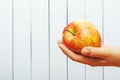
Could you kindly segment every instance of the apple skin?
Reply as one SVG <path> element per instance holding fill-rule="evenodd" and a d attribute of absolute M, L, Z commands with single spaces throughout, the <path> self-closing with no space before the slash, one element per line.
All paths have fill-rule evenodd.
<path fill-rule="evenodd" d="M 100 47 L 101 45 L 101 37 L 98 30 L 97 29 L 93 24 L 87 21 L 83 21 L 82 19 L 82 21 L 78 20 L 79 21 L 74 21 L 65 26 L 65 28 L 64 28 L 62 37 L 63 43 L 66 47 L 76 53 L 79 53 L 80 55 L 82 48 L 90 46 L 95 47 Z"/>

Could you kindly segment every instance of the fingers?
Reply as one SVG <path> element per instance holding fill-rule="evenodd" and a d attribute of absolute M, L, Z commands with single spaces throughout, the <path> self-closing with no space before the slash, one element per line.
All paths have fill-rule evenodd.
<path fill-rule="evenodd" d="M 99 59 L 91 57 L 85 56 L 78 54 L 75 53 L 68 49 L 62 42 L 63 41 L 58 41 L 58 45 L 65 55 L 66 55 L 71 59 L 74 61 L 82 63 L 87 64 L 91 66 L 96 66 L 101 64 L 102 65 L 104 61 L 101 59 Z"/>
<path fill-rule="evenodd" d="M 106 58 L 108 56 L 108 52 L 107 49 L 106 49 L 103 47 L 98 47 L 100 48 L 94 47 L 86 47 L 82 49 L 81 54 L 86 56 L 95 57 L 102 58 Z"/>
<path fill-rule="evenodd" d="M 73 52 L 70 50 L 63 44 L 59 41 L 58 44 L 59 48 L 63 51 L 64 54 L 70 58 L 75 61 L 78 61 L 78 55 Z M 79 56 L 79 58 L 80 58 L 80 57 Z"/>
<path fill-rule="evenodd" d="M 62 41 L 60 40 L 57 41 L 58 44 L 62 44 Z"/>
<path fill-rule="evenodd" d="M 86 47 L 82 49 L 81 54 L 85 56 L 90 56 L 90 57 L 106 58 L 107 57 L 110 50 L 103 46 L 98 48 L 97 47 Z M 71 55 L 72 52 L 69 50 L 66 49 L 65 45 L 64 48 L 61 47 L 61 45 L 60 45 L 60 48 L 62 48 L 61 50 L 63 50 L 63 51 L 69 51 L 70 53 L 67 52 L 68 53 L 67 56 L 72 56 L 73 54 Z M 58 42 L 58 44 L 63 44 L 62 41 L 59 40 Z M 65 49 L 65 50 L 62 49 Z M 63 46 L 63 45 L 62 46 Z"/>

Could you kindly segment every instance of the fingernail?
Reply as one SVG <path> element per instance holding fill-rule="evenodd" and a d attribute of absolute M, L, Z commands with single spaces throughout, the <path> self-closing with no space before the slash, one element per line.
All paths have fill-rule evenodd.
<path fill-rule="evenodd" d="M 63 41 L 60 40 L 58 40 L 57 43 L 59 44 Z"/>
<path fill-rule="evenodd" d="M 88 49 L 84 48 L 83 48 L 81 53 L 84 55 L 88 55 L 90 52 Z"/>
<path fill-rule="evenodd" d="M 60 44 L 60 41 L 57 41 L 58 44 Z"/>

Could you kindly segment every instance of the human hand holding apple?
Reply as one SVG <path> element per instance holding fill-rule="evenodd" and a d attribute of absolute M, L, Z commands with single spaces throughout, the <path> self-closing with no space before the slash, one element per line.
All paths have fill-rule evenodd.
<path fill-rule="evenodd" d="M 77 20 L 79 21 L 74 21 L 70 23 L 67 25 L 66 26 L 63 31 L 62 40 L 64 45 L 69 49 L 76 53 L 82 54 L 81 53 L 82 48 L 90 46 L 95 47 L 100 47 L 101 45 L 101 37 L 98 30 L 97 29 L 93 24 L 87 21 L 83 21 Z"/>
<path fill-rule="evenodd" d="M 64 54 L 68 56 L 68 57 L 74 61 L 79 62 L 85 64 L 87 64 L 91 66 L 116 66 L 120 67 L 120 47 L 114 46 L 101 46 L 101 37 L 98 31 L 94 25 L 89 22 L 85 21 L 73 21 L 64 28 L 63 33 L 62 40 L 59 40 L 58 43 L 59 48 L 61 49 Z"/>

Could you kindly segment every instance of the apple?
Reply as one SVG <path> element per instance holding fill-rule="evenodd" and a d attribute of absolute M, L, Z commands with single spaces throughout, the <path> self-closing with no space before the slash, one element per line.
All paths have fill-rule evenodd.
<path fill-rule="evenodd" d="M 63 44 L 69 49 L 76 53 L 81 53 L 82 48 L 90 46 L 96 47 L 100 47 L 101 45 L 101 38 L 100 34 L 95 25 L 90 22 L 83 20 L 76 20 L 78 21 L 73 21 L 67 25 L 65 27 L 63 31 L 62 40 L 63 40 Z"/>

